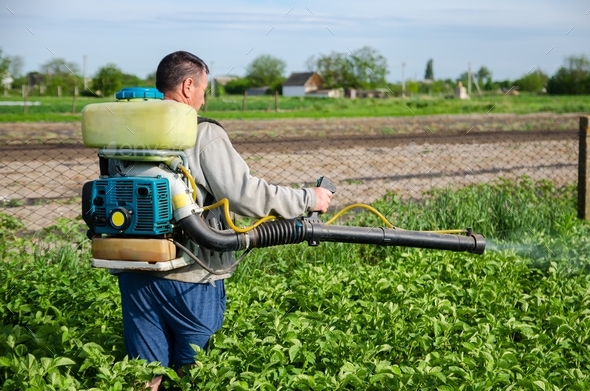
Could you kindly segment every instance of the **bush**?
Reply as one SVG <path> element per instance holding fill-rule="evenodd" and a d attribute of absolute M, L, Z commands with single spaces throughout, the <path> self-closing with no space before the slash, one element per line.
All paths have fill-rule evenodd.
<path fill-rule="evenodd" d="M 243 95 L 245 91 L 253 86 L 251 80 L 244 78 L 239 78 L 234 80 L 229 81 L 225 86 L 225 92 L 229 94 L 238 95 Z"/>
<path fill-rule="evenodd" d="M 556 74 L 549 79 L 547 89 L 548 93 L 558 95 L 571 95 L 590 94 L 590 61 L 586 56 L 583 55 L 579 56 L 570 56 L 565 59 L 565 66 L 561 67 Z"/>
<path fill-rule="evenodd" d="M 104 66 L 100 68 L 96 74 L 93 79 L 93 87 L 94 92 L 98 94 L 99 90 L 102 96 L 110 96 L 122 88 L 122 83 L 123 75 L 121 71 L 116 65 L 111 63 Z"/>
<path fill-rule="evenodd" d="M 535 93 L 542 92 L 548 80 L 548 76 L 541 71 L 537 71 L 526 75 L 515 81 L 515 85 L 519 88 L 520 91 L 534 92 Z"/>

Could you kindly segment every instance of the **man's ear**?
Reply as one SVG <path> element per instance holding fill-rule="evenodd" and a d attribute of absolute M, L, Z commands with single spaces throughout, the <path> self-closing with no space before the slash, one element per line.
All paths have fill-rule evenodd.
<path fill-rule="evenodd" d="M 183 97 L 187 98 L 191 96 L 192 89 L 196 86 L 194 86 L 194 80 L 190 77 L 183 80 L 182 85 L 182 91 Z"/>

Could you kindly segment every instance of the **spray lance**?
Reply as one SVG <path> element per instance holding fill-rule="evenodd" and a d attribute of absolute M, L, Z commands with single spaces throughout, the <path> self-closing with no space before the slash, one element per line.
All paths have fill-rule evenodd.
<path fill-rule="evenodd" d="M 101 161 L 101 177 L 84 185 L 82 195 L 82 215 L 89 228 L 88 236 L 92 239 L 93 266 L 118 269 L 169 271 L 195 262 L 212 274 L 225 274 L 234 269 L 242 258 L 225 270 L 213 270 L 198 258 L 198 248 L 219 252 L 227 252 L 257 248 L 306 242 L 314 247 L 323 242 L 337 242 L 459 251 L 481 254 L 485 251 L 485 238 L 468 228 L 463 235 L 407 230 L 397 228 L 369 227 L 341 226 L 323 222 L 317 211 L 296 219 L 283 219 L 267 216 L 249 228 L 241 228 L 234 225 L 231 219 L 227 199 L 206 207 L 200 207 L 196 201 L 197 185 L 190 173 L 189 162 L 184 151 L 193 147 L 196 141 L 198 118 L 196 113 L 191 107 L 181 103 L 165 100 L 160 92 L 151 88 L 126 88 L 116 93 L 117 103 L 87 104 L 82 113 L 82 129 L 84 145 L 97 149 Z M 223 206 L 229 229 L 220 229 L 209 225 L 203 217 L 205 210 Z M 318 185 L 336 193 L 336 186 L 327 178 L 323 177 L 318 180 Z"/>

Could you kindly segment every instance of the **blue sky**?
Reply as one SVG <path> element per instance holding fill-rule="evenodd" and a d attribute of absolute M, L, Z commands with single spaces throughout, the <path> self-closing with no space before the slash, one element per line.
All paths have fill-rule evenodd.
<path fill-rule="evenodd" d="M 151 0 L 139 1 L 109 0 L 100 1 L 46 0 L 0 0 L 0 47 L 6 55 L 20 55 L 25 59 L 25 71 L 40 70 L 41 64 L 57 56 L 78 63 L 81 70 L 83 56 L 87 55 L 87 72 L 90 77 L 100 66 L 113 62 L 125 72 L 143 77 L 154 71 L 161 57 L 175 50 L 187 50 L 203 58 L 217 75 L 230 74 L 243 75 L 248 64 L 258 55 L 271 54 L 287 62 L 287 73 L 306 70 L 305 63 L 311 55 L 353 51 L 367 45 L 377 49 L 388 61 L 389 68 L 388 81 L 401 80 L 401 63 L 406 62 L 406 78 L 423 79 L 427 59 L 433 58 L 435 78 L 456 78 L 471 64 L 473 71 L 484 65 L 491 70 L 495 79 L 516 79 L 535 67 L 553 75 L 567 55 L 590 54 L 590 1 L 575 0 L 564 2 L 546 0 L 446 1 L 423 0 L 407 1 L 378 0 L 356 1 L 349 0 L 312 2 L 294 1 L 190 1 L 186 0 L 160 1 Z"/>

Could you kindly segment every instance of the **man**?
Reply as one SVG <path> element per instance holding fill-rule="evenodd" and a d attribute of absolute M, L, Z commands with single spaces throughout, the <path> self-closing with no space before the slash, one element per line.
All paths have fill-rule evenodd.
<path fill-rule="evenodd" d="M 231 274 L 213 275 L 194 264 L 167 272 L 127 272 L 119 274 L 119 283 L 122 299 L 125 345 L 129 357 L 139 357 L 151 362 L 158 361 L 163 365 L 179 369 L 183 366 L 194 362 L 194 352 L 191 343 L 206 349 L 210 337 L 221 328 L 226 304 L 224 282 Z M 326 212 L 332 196 L 331 192 L 323 188 L 294 189 L 269 184 L 263 180 L 250 175 L 248 166 L 235 150 L 223 128 L 216 121 L 199 123 L 196 147 L 186 151 L 193 177 L 198 185 L 197 202 L 202 206 L 205 201 L 212 203 L 223 198 L 228 198 L 231 210 L 241 215 L 259 218 L 270 214 L 293 218 L 311 211 Z M 185 103 L 197 111 L 203 105 L 209 70 L 206 64 L 198 57 L 188 52 L 180 51 L 168 55 L 161 60 L 156 73 L 156 86 L 164 95 L 164 99 Z M 215 270 L 225 269 L 234 262 L 233 253 L 217 253 L 199 248 L 198 257 Z M 212 211 L 208 215 L 208 221 L 223 222 L 220 211 Z M 157 376 L 152 383 L 152 389 L 157 390 L 162 378 Z"/>

